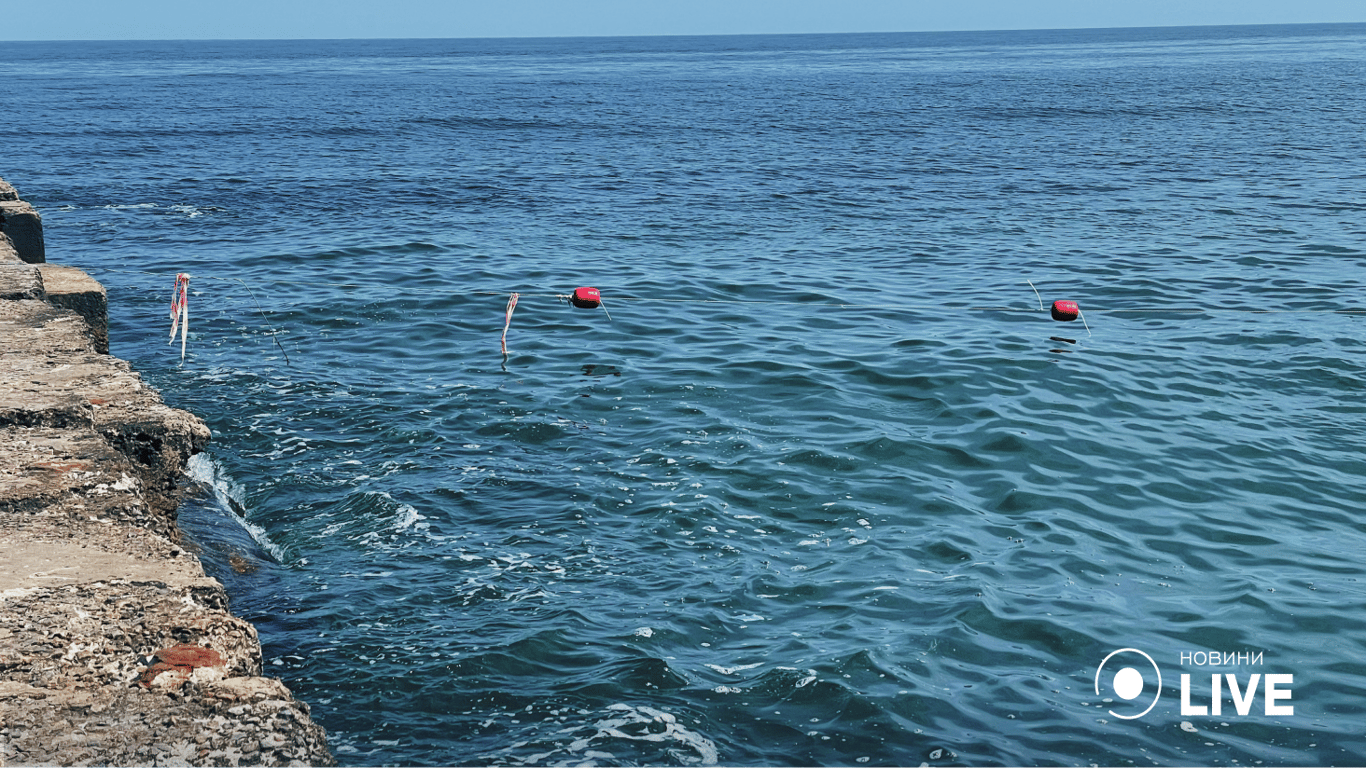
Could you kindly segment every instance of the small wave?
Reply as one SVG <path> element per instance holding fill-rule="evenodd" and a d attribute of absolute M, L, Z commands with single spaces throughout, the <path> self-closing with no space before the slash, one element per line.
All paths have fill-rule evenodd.
<path fill-rule="evenodd" d="M 247 507 L 244 502 L 245 492 L 241 486 L 228 476 L 221 466 L 204 452 L 191 457 L 187 464 L 187 471 L 193 481 L 209 488 L 224 511 L 243 528 L 254 541 L 279 562 L 286 562 L 285 550 L 279 545 L 272 541 L 266 531 L 246 518 Z"/>
<path fill-rule="evenodd" d="M 90 206 L 66 205 L 57 209 L 63 212 L 88 211 L 156 211 L 179 215 L 189 218 L 196 218 L 209 213 L 222 212 L 228 209 L 211 205 L 177 204 L 163 205 L 158 203 L 148 202 L 144 203 L 110 204 Z"/>
<path fill-rule="evenodd" d="M 536 120 L 522 120 L 516 119 L 462 115 L 445 117 L 427 116 L 412 119 L 411 124 L 458 130 L 503 130 L 518 131 L 563 128 L 562 124 L 548 121 Z"/>
<path fill-rule="evenodd" d="M 414 506 L 396 500 L 386 491 L 367 491 L 354 491 L 319 516 L 316 522 L 323 523 L 316 535 L 325 538 L 340 536 L 347 540 L 369 547 L 383 547 L 397 543 L 399 538 L 412 533 L 425 535 L 431 526 Z"/>

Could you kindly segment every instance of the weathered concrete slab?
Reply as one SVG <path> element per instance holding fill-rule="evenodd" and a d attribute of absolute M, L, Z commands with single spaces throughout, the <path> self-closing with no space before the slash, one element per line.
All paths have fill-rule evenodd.
<path fill-rule="evenodd" d="M 104 354 L 109 354 L 107 295 L 104 286 L 80 269 L 45 262 L 35 268 L 39 270 L 46 300 L 52 305 L 69 309 L 82 317 L 90 327 L 95 351 Z"/>
<path fill-rule="evenodd" d="M 130 461 L 112 448 L 102 436 L 95 432 L 92 425 L 85 429 L 19 426 L 0 427 L 0 531 L 11 532 L 31 522 L 26 517 L 64 515 L 63 505 L 74 499 L 73 508 L 83 505 L 90 519 L 110 519 L 143 522 L 147 506 L 139 494 L 140 482 Z M 5 554 L 15 557 L 16 549 Z"/>
<path fill-rule="evenodd" d="M 19 257 L 17 251 L 6 235 L 0 232 L 0 263 L 7 263 L 14 262 L 23 263 Z"/>
<path fill-rule="evenodd" d="M 45 356 L 52 355 L 94 354 L 94 347 L 86 327 L 74 313 L 39 300 L 0 301 L 0 360 L 37 354 Z M 37 266 L 25 266 L 20 269 L 39 270 Z"/>
<path fill-rule="evenodd" d="M 105 524 L 102 531 L 95 526 L 82 526 L 82 530 L 101 544 L 95 546 L 73 539 L 27 530 L 8 534 L 6 542 L 17 547 L 0 565 L 0 593 L 59 585 L 74 582 L 124 580 L 140 583 L 157 581 L 182 585 L 194 583 L 207 587 L 216 586 L 215 580 L 202 575 L 202 565 L 193 559 L 170 556 L 170 552 L 185 553 L 167 543 L 166 552 L 158 552 L 162 559 L 154 559 L 111 548 L 107 541 L 115 536 L 146 537 L 147 531 L 116 531 L 112 525 Z"/>
<path fill-rule="evenodd" d="M 227 612 L 227 597 L 218 581 L 206 576 L 196 556 L 172 540 L 173 524 L 144 501 L 133 463 L 93 430 L 11 426 L 0 430 L 0 537 L 6 548 L 0 564 L 0 700 L 0 764 L 95 762 L 108 765 L 153 763 L 286 765 L 331 763 L 322 730 L 308 719 L 308 710 L 277 681 L 261 678 L 262 660 L 255 628 Z M 80 718 L 82 738 L 71 739 L 73 716 Z"/>
<path fill-rule="evenodd" d="M 103 765 L 246 765 L 331 764 L 322 730 L 308 719 L 308 709 L 276 681 L 260 678 L 261 661 L 256 633 L 252 625 L 228 614 L 222 589 L 175 586 L 156 581 L 115 580 L 51 588 L 0 592 L 0 605 L 13 618 L 0 633 L 0 761 L 8 765 L 93 763 Z"/>
<path fill-rule="evenodd" d="M 0 232 L 6 236 L 22 261 L 35 264 L 45 262 L 45 247 L 40 214 L 30 205 L 22 201 L 0 202 Z"/>
<path fill-rule="evenodd" d="M 69 367 L 68 360 L 75 356 L 84 357 L 94 356 L 93 344 L 85 333 L 84 323 L 73 314 L 36 300 L 0 301 L 0 365 L 4 366 L 5 374 L 0 380 L 0 425 L 67 427 L 94 427 L 94 408 L 86 396 L 70 387 L 56 388 L 39 380 Z"/>
<path fill-rule="evenodd" d="M 11 543 L 0 565 L 0 590 L 23 586 L 40 586 L 47 583 L 19 584 L 13 574 L 39 572 L 36 564 L 51 553 L 32 551 L 26 546 L 63 548 L 62 542 L 75 541 L 92 555 L 105 551 L 136 555 L 137 559 L 170 563 L 172 573 L 185 560 L 179 557 L 182 548 L 172 543 L 175 537 L 173 518 L 147 505 L 136 467 L 92 428 L 7 427 L 0 430 L 0 533 Z M 129 530 L 113 530 L 109 525 L 123 525 Z"/>
<path fill-rule="evenodd" d="M 0 300 L 40 300 L 45 298 L 45 290 L 42 275 L 38 267 L 21 263 L 9 263 L 0 261 Z"/>
<path fill-rule="evenodd" d="M 0 201 L 0 232 L 6 236 L 22 261 L 35 264 L 45 262 L 45 248 L 40 215 L 30 204 L 20 201 Z"/>
<path fill-rule="evenodd" d="M 208 428 L 194 415 L 166 406 L 125 361 L 95 352 L 88 325 L 76 314 L 38 301 L 0 302 L 0 357 L 7 374 L 0 378 L 0 426 L 93 428 L 133 462 L 148 502 L 162 511 L 173 512 L 182 468 L 190 456 L 202 450 L 210 436 Z"/>

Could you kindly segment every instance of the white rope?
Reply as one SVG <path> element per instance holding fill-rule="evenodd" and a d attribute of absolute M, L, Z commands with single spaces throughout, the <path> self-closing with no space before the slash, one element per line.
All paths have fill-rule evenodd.
<path fill-rule="evenodd" d="M 843 309 L 865 309 L 889 311 L 942 312 L 946 310 L 984 312 L 1038 312 L 1033 308 L 992 305 L 962 305 L 938 304 L 927 305 L 869 304 L 853 302 L 780 301 L 732 299 L 681 299 L 624 295 L 612 295 L 613 302 L 652 302 L 656 303 L 788 306 Z M 1360 307 L 1333 309 L 1217 308 L 1183 306 L 1087 307 L 1093 313 L 1253 314 L 1366 314 L 1366 304 Z M 261 281 L 276 284 L 344 288 L 348 289 L 381 288 L 388 292 L 430 295 L 432 290 L 425 288 L 408 288 L 380 283 L 331 283 L 297 280 L 272 279 Z M 568 294 L 548 293 L 531 293 L 518 291 L 520 298 L 545 298 L 568 300 Z M 97 267 L 93 270 L 115 273 L 148 275 L 162 277 L 165 273 L 134 270 L 106 269 Z M 510 290 L 465 291 L 463 295 L 509 296 Z M 241 278 L 197 276 L 197 280 L 215 280 L 240 283 L 250 291 L 248 284 Z"/>

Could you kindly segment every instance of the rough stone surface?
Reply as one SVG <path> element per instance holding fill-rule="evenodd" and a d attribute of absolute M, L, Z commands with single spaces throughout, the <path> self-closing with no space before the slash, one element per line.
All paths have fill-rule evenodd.
<path fill-rule="evenodd" d="M 0 264 L 17 262 L 22 263 L 17 251 L 6 235 L 0 231 Z"/>
<path fill-rule="evenodd" d="M 36 266 L 41 275 L 41 282 L 48 303 L 74 311 L 84 319 L 90 327 L 95 351 L 102 354 L 109 354 L 107 295 L 104 286 L 81 270 L 71 267 L 47 263 Z"/>
<path fill-rule="evenodd" d="M 35 264 L 45 262 L 45 248 L 40 215 L 32 206 L 21 200 L 0 201 L 0 232 L 6 236 L 22 261 Z"/>
<path fill-rule="evenodd" d="M 0 227 L 0 265 L 9 262 L 22 262 L 17 250 L 7 235 L 3 231 Z M 15 189 L 1 178 L 0 180 L 0 204 L 18 202 L 19 197 Z"/>
<path fill-rule="evenodd" d="M 133 463 L 148 503 L 168 517 L 173 528 L 176 493 L 184 463 L 206 445 L 210 432 L 198 417 L 167 406 L 123 360 L 96 353 L 87 322 L 72 312 L 37 301 L 0 301 L 0 361 L 7 375 L 0 377 L 0 425 L 94 428 Z"/>
<path fill-rule="evenodd" d="M 166 406 L 125 362 L 99 353 L 95 327 L 103 327 L 103 289 L 78 270 L 25 267 L 0 255 L 0 288 L 0 326 L 0 765 L 332 765 L 324 734 L 280 681 L 263 678 L 261 651 L 255 627 L 228 612 L 228 597 L 217 580 L 207 577 L 197 556 L 180 544 L 175 509 L 185 462 L 209 440 L 209 431 L 196 416 Z M 53 294 L 100 299 L 74 310 L 51 303 Z M 11 188 L 0 182 L 0 203 Z"/>
<path fill-rule="evenodd" d="M 0 261 L 0 300 L 17 300 L 30 299 L 41 300 L 46 296 L 42 276 L 38 267 L 17 262 L 13 263 Z"/>

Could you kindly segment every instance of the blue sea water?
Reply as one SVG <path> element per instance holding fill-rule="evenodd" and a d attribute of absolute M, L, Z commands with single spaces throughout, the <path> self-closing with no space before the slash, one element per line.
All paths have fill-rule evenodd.
<path fill-rule="evenodd" d="M 1328 765 L 1366 762 L 1366 370 L 1366 24 L 937 34 L 506 40 L 0 43 L 1 173 L 43 212 L 49 260 L 83 267 L 109 287 L 112 350 L 215 431 L 182 522 L 264 643 L 268 668 L 311 705 L 343 764 L 668 765 Z M 1223 681 L 1222 712 L 1209 715 L 1211 673 L 1243 689 L 1276 674 L 1294 714 L 1267 714 L 1264 684 L 1242 715 Z M 188 356 L 166 343 L 171 286 L 177 271 L 192 273 Z M 601 288 L 607 311 L 575 309 L 556 298 L 583 284 Z M 1086 322 L 1056 323 L 1042 307 L 1057 298 L 1079 301 Z M 521 292 L 504 357 L 498 345 L 510 292 Z M 1113 684 L 1122 666 L 1144 678 L 1138 693 Z"/>

